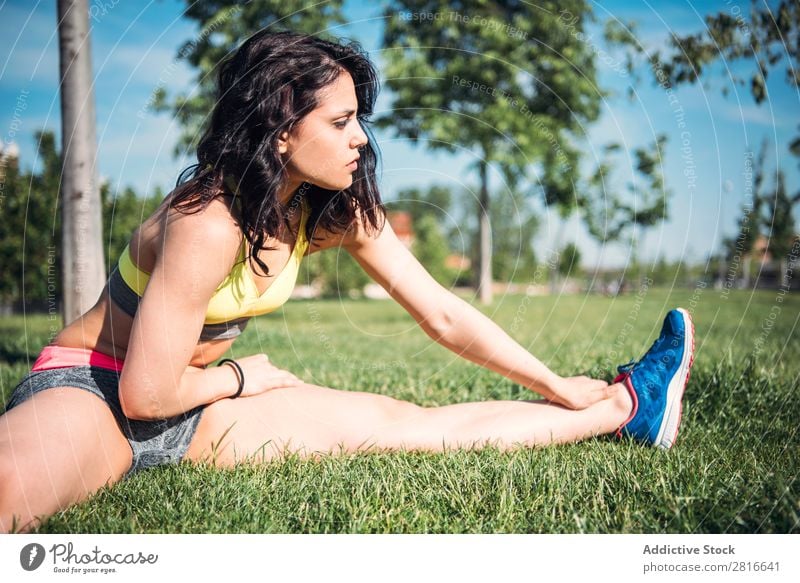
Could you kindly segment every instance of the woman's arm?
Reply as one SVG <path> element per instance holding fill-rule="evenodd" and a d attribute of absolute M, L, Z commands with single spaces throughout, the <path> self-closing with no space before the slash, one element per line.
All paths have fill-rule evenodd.
<path fill-rule="evenodd" d="M 498 325 L 478 310 L 446 289 L 447 298 L 443 296 L 439 301 L 447 308 L 447 323 L 440 336 L 434 340 L 452 351 L 475 363 L 490 369 L 550 399 L 557 397 L 558 389 L 563 379 L 552 371 L 515 341 Z"/>
<path fill-rule="evenodd" d="M 572 409 L 583 409 L 601 400 L 611 397 L 618 387 L 610 386 L 605 382 L 581 376 L 564 378 L 555 373 L 514 340 L 499 326 L 475 308 L 447 290 L 443 290 L 442 297 L 437 301 L 445 306 L 447 322 L 439 338 L 433 338 L 445 347 L 469 360 L 496 372 L 538 393 L 549 400 Z"/>
<path fill-rule="evenodd" d="M 236 394 L 240 383 L 237 371 L 231 366 L 204 368 L 189 366 L 201 333 L 210 299 L 229 273 L 235 260 L 241 239 L 238 229 L 226 213 L 211 206 L 202 213 L 184 215 L 176 212 L 164 229 L 163 240 L 159 242 L 157 258 L 133 322 L 123 369 L 120 375 L 119 394 L 124 414 L 134 420 L 164 419 Z M 295 386 L 302 383 L 295 375 L 272 364 L 265 354 L 256 354 L 236 359 L 246 377 L 241 397 L 252 396 L 274 388 Z"/>
<path fill-rule="evenodd" d="M 187 216 L 176 212 L 163 227 L 163 239 L 159 241 L 157 258 L 133 321 L 124 364 L 120 377 L 119 392 L 123 411 L 128 418 L 144 420 L 170 417 L 196 407 L 234 394 L 238 385 L 230 365 L 213 371 L 189 367 L 205 318 L 208 302 L 218 286 L 225 278 L 235 259 L 239 241 L 234 231 L 209 209 L 205 212 Z"/>
<path fill-rule="evenodd" d="M 439 284 L 398 239 L 387 221 L 381 233 L 371 237 L 359 229 L 343 240 L 343 245 L 375 281 L 382 285 L 392 297 L 410 313 L 429 336 L 458 355 L 498 373 L 540 394 L 547 399 L 574 409 L 581 409 L 610 396 L 616 391 L 604 382 L 583 377 L 561 377 L 552 371 L 515 341 L 489 318 Z"/>

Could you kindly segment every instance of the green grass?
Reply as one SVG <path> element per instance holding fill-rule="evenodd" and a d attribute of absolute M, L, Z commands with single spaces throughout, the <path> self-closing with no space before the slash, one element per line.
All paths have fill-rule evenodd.
<path fill-rule="evenodd" d="M 327 457 L 318 462 L 296 458 L 264 465 L 222 470 L 185 463 L 145 471 L 46 521 L 39 532 L 155 533 L 244 532 L 273 533 L 381 533 L 768 532 L 799 532 L 798 440 L 800 351 L 796 329 L 800 315 L 800 297 L 768 292 L 733 292 L 726 297 L 716 290 L 652 290 L 615 299 L 579 296 L 555 298 L 498 297 L 493 307 L 481 309 L 554 370 L 565 375 L 587 373 L 611 379 L 614 365 L 641 355 L 656 336 L 667 308 L 677 305 L 693 308 L 698 351 L 684 403 L 684 419 L 677 446 L 667 453 L 604 437 L 573 445 L 501 452 L 495 449 L 446 453 L 379 453 Z M 291 301 L 282 310 L 254 321 L 235 347 L 234 357 L 266 351 L 273 361 L 315 384 L 380 393 L 430 406 L 478 400 L 530 398 L 531 393 L 500 376 L 465 361 L 432 342 L 396 303 L 349 301 Z M 4 401 L 49 337 L 51 322 L 44 316 L 6 319 L 0 326 L 0 382 Z"/>

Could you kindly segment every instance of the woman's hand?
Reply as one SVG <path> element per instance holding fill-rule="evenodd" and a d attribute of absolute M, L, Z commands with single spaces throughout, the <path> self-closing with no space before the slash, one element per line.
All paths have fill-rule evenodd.
<path fill-rule="evenodd" d="M 244 387 L 241 397 L 258 395 L 272 389 L 298 386 L 304 383 L 289 371 L 281 369 L 270 363 L 267 354 L 262 353 L 236 359 L 236 361 L 241 367 L 245 378 Z M 232 365 L 228 364 L 227 367 L 233 369 Z"/>
<path fill-rule="evenodd" d="M 553 393 L 550 400 L 567 408 L 576 410 L 585 409 L 603 400 L 612 398 L 621 387 L 617 384 L 609 385 L 607 382 L 585 376 L 575 376 L 573 377 L 562 377 L 551 389 Z"/>

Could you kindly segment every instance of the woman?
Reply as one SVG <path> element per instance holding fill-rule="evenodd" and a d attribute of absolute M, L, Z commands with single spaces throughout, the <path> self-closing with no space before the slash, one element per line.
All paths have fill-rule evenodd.
<path fill-rule="evenodd" d="M 375 182 L 376 151 L 361 126 L 373 110 L 379 83 L 373 67 L 356 43 L 344 45 L 296 34 L 259 32 L 220 66 L 218 100 L 197 151 L 199 163 L 182 174 L 178 186 L 133 234 L 97 304 L 55 337 L 13 393 L 0 422 L 0 530 L 34 529 L 38 521 L 143 468 L 185 460 L 231 465 L 244 459 L 266 461 L 288 452 L 304 455 L 383 449 L 439 450 L 492 444 L 500 448 L 570 442 L 622 430 L 647 444 L 670 447 L 678 431 L 681 399 L 692 362 L 693 336 L 688 312 L 672 310 L 659 339 L 640 363 L 622 370 L 613 385 L 585 377 L 562 378 L 551 371 L 478 311 L 436 283 L 396 237 L 386 219 Z M 481 402 L 426 408 L 380 395 L 314 386 L 271 364 L 263 353 L 207 367 L 226 353 L 251 317 L 274 310 L 289 298 L 302 256 L 343 246 L 438 343 L 541 394 L 546 401 Z"/>

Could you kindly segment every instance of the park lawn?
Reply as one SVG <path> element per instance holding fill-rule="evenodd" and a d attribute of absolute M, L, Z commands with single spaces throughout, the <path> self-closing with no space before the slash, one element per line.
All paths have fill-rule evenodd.
<path fill-rule="evenodd" d="M 39 533 L 415 533 L 798 532 L 800 505 L 798 438 L 800 351 L 796 330 L 800 313 L 800 296 L 771 291 L 719 291 L 700 287 L 686 290 L 647 290 L 616 298 L 583 295 L 555 297 L 499 296 L 484 312 L 544 362 L 563 375 L 590 374 L 611 380 L 614 366 L 640 356 L 656 338 L 666 310 L 678 305 L 691 309 L 695 318 L 697 353 L 684 402 L 683 420 L 677 444 L 669 453 L 605 437 L 570 445 L 502 452 L 494 448 L 440 454 L 411 452 L 329 456 L 317 461 L 295 458 L 225 470 L 183 463 L 142 472 L 47 520 Z M 507 379 L 455 356 L 426 336 L 397 304 L 390 301 L 290 301 L 281 310 L 253 321 L 235 347 L 233 357 L 266 351 L 272 361 L 314 384 L 384 394 L 429 406 L 490 399 L 529 399 L 534 395 Z M 49 337 L 51 323 L 45 315 L 6 319 L 0 326 L 0 386 L 4 403 Z"/>

